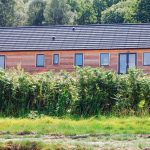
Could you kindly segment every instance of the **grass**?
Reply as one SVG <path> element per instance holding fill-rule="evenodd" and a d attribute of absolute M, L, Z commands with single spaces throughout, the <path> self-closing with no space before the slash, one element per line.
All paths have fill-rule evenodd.
<path fill-rule="evenodd" d="M 149 134 L 150 132 L 150 117 L 126 117 L 122 118 L 112 117 L 103 117 L 95 119 L 95 118 L 86 119 L 82 119 L 76 120 L 68 118 L 61 119 L 57 118 L 45 117 L 41 117 L 43 118 L 34 119 L 34 120 L 30 119 L 26 119 L 6 118 L 0 118 L 0 131 L 6 131 L 12 134 L 15 134 L 19 132 L 27 132 L 25 133 L 35 132 L 38 134 L 58 134 L 69 135 L 90 134 Z"/>
<path fill-rule="evenodd" d="M 10 141 L 6 143 L 0 143 L 0 150 L 6 150 L 10 149 L 15 150 L 91 150 L 91 148 L 87 148 L 83 146 L 77 145 L 71 145 L 67 144 L 69 145 L 59 144 L 48 144 L 40 142 L 28 142 L 30 141 L 15 142 Z"/>

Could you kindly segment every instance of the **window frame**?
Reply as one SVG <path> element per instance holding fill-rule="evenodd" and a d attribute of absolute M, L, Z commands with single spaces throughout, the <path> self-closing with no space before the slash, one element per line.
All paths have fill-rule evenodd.
<path fill-rule="evenodd" d="M 135 68 L 137 68 L 137 61 L 138 55 L 135 51 L 135 53 L 119 53 L 118 62 L 118 74 L 123 74 L 121 73 L 120 72 L 120 60 L 121 54 L 123 54 L 127 56 L 126 61 L 127 65 L 126 68 L 127 72 L 125 74 L 129 73 L 128 72 L 129 66 L 129 56 L 130 54 L 134 54 L 135 56 Z"/>
<path fill-rule="evenodd" d="M 60 59 L 60 58 L 59 54 L 54 54 L 53 55 L 53 65 L 59 65 Z M 55 55 L 59 56 L 58 57 L 58 63 L 55 63 L 54 59 L 55 57 Z"/>
<path fill-rule="evenodd" d="M 105 67 L 110 66 L 110 53 L 100 53 L 100 66 L 105 66 L 103 67 L 107 66 Z M 101 63 L 102 58 L 101 60 L 103 54 L 108 54 L 108 65 L 102 65 L 102 61 Z"/>
<path fill-rule="evenodd" d="M 143 66 L 150 66 L 150 64 L 145 64 L 144 58 L 146 57 L 144 55 L 148 53 L 150 54 L 150 52 L 144 52 L 143 55 Z"/>
<path fill-rule="evenodd" d="M 83 67 L 84 65 L 84 54 L 82 53 L 75 53 L 74 60 L 74 66 L 78 67 L 76 66 L 80 67 Z M 76 65 L 77 61 L 76 60 L 77 55 L 82 55 L 82 65 Z"/>
<path fill-rule="evenodd" d="M 36 54 L 36 67 L 41 67 L 45 67 L 45 55 L 43 54 Z M 44 56 L 44 64 L 41 66 L 42 65 L 38 65 L 38 56 L 41 56 L 39 55 Z"/>
<path fill-rule="evenodd" d="M 6 69 L 6 56 L 4 55 L 0 55 L 1 58 L 1 56 L 4 57 L 4 68 L 0 68 L 2 69 Z"/>

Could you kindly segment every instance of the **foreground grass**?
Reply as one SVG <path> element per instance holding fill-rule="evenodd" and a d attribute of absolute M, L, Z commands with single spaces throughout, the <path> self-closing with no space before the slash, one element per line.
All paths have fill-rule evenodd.
<path fill-rule="evenodd" d="M 48 144 L 40 142 L 31 142 L 27 141 L 17 142 L 12 142 L 10 141 L 6 143 L 0 143 L 0 150 L 90 150 L 93 148 L 87 148 L 83 146 L 77 145 L 71 145 L 67 144 L 69 145 L 59 144 Z"/>
<path fill-rule="evenodd" d="M 44 118 L 33 119 L 35 120 L 27 119 L 6 118 L 1 118 L 0 121 L 0 131 L 7 131 L 11 133 L 11 134 L 15 134 L 19 132 L 25 132 L 29 133 L 31 132 L 35 132 L 38 134 L 58 134 L 69 135 L 90 134 L 149 134 L 150 132 L 150 117 L 141 117 L 143 118 L 137 117 L 128 117 L 120 118 L 112 117 L 108 118 L 106 117 L 102 117 L 97 119 L 93 118 L 89 119 L 85 119 L 75 120 L 66 118 L 64 119 L 55 118 L 47 117 L 42 117 Z"/>

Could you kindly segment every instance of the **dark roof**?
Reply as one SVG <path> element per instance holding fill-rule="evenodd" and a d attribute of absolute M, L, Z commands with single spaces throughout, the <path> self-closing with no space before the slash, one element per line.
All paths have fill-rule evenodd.
<path fill-rule="evenodd" d="M 136 48 L 150 48 L 150 24 L 113 24 L 111 25 L 98 25 L 64 26 L 52 26 L 30 27 L 16 27 L 4 28 L 0 28 L 0 51 L 14 51 L 35 50 L 71 50 L 92 49 L 90 50 L 99 49 L 113 49 Z"/>

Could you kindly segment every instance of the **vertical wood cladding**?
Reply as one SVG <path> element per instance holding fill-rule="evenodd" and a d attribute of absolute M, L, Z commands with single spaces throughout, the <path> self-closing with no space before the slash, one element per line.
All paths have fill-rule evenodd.
<path fill-rule="evenodd" d="M 5 55 L 6 57 L 6 68 L 17 67 L 17 65 L 21 65 L 22 68 L 29 72 L 41 72 L 50 70 L 55 71 L 65 70 L 69 71 L 73 71 L 74 69 L 74 55 L 77 53 L 83 53 L 84 57 L 82 58 L 84 58 L 83 63 L 84 61 L 84 66 L 99 67 L 100 67 L 100 53 L 109 53 L 110 55 L 110 65 L 105 67 L 105 68 L 118 72 L 118 65 L 119 53 L 136 53 L 137 55 L 137 67 L 143 69 L 145 72 L 150 74 L 150 66 L 143 66 L 143 53 L 146 52 L 150 52 L 150 49 L 134 49 L 128 50 L 130 49 L 125 49 L 123 50 L 74 50 L 50 51 L 32 51 L 12 52 L 0 52 L 0 55 Z M 36 67 L 36 55 L 38 54 L 44 54 L 45 56 L 45 67 Z M 53 54 L 59 54 L 59 63 L 58 65 L 54 65 L 53 62 Z"/>

